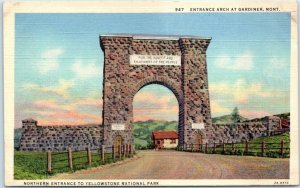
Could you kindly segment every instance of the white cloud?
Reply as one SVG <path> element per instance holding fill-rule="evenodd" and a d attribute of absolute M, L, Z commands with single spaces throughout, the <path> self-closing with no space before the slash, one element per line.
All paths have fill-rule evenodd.
<path fill-rule="evenodd" d="M 23 88 L 27 90 L 35 91 L 44 93 L 53 94 L 67 98 L 69 95 L 69 89 L 73 87 L 74 85 L 74 81 L 72 80 L 68 80 L 60 79 L 57 85 L 53 85 L 49 86 L 45 85 L 41 85 L 33 83 L 28 83 L 23 85 Z"/>
<path fill-rule="evenodd" d="M 94 77 L 99 77 L 101 74 L 101 70 L 100 66 L 97 66 L 96 61 L 97 60 L 95 60 L 91 62 L 82 62 L 82 60 L 76 60 L 73 64 L 71 68 L 71 69 L 78 77 L 82 79 Z"/>
<path fill-rule="evenodd" d="M 232 102 L 236 103 L 237 104 L 245 104 L 249 102 L 249 98 L 252 96 L 267 97 L 274 97 L 280 95 L 280 93 L 274 93 L 270 91 L 265 90 L 262 86 L 262 84 L 258 82 L 254 83 L 249 83 L 247 82 L 243 79 L 239 79 L 234 83 L 223 82 L 219 83 L 214 83 L 210 84 L 209 88 L 212 96 L 217 96 L 215 97 L 222 96 L 226 96 L 232 98 Z"/>
<path fill-rule="evenodd" d="M 285 68 L 290 66 L 290 65 L 288 61 L 284 59 L 280 58 L 272 57 L 274 58 L 271 58 L 269 62 L 268 67 L 272 67 L 274 69 L 278 70 L 287 69 Z"/>
<path fill-rule="evenodd" d="M 38 63 L 38 67 L 39 71 L 41 74 L 45 74 L 49 72 L 50 71 L 57 70 L 59 67 L 58 59 L 60 55 L 64 53 L 64 50 L 61 48 L 57 48 L 55 49 L 51 49 L 44 52 L 41 57 L 41 61 L 39 62 Z"/>
<path fill-rule="evenodd" d="M 251 70 L 253 67 L 253 56 L 251 52 L 250 51 L 246 51 L 240 55 L 235 56 L 223 55 L 219 56 L 215 61 L 216 68 L 217 67 L 222 69 L 233 70 Z"/>

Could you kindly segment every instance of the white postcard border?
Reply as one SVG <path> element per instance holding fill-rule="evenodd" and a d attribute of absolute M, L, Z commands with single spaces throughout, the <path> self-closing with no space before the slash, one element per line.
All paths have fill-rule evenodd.
<path fill-rule="evenodd" d="M 293 1 L 241 1 L 230 1 L 225 3 L 221 1 L 181 2 L 160 2 L 154 1 L 134 2 L 134 5 L 130 2 L 123 1 L 119 2 L 97 2 L 93 1 L 89 2 L 59 2 L 55 1 L 49 2 L 5 2 L 3 9 L 4 59 L 4 132 L 5 138 L 4 142 L 5 146 L 5 186 L 24 186 L 24 182 L 52 182 L 55 180 L 14 180 L 13 176 L 14 162 L 13 164 L 14 154 L 14 145 L 13 141 L 14 135 L 14 55 L 14 33 L 15 13 L 122 13 L 126 12 L 137 13 L 177 13 L 188 12 L 189 7 L 216 7 L 226 7 L 230 8 L 235 7 L 278 7 L 283 12 L 291 12 L 291 69 L 290 73 L 291 77 L 290 94 L 291 100 L 290 104 L 291 112 L 291 125 L 298 125 L 298 51 L 297 44 L 298 40 L 297 25 L 297 4 Z M 274 185 L 274 181 L 287 181 L 289 185 L 295 185 L 299 183 L 298 129 L 298 126 L 291 126 L 291 133 L 290 179 L 286 180 L 280 179 L 274 179 L 236 180 L 229 179 L 225 180 L 109 180 L 110 182 L 135 181 L 158 181 L 160 186 L 189 185 L 208 185 L 212 186 L 221 185 Z M 77 182 L 102 182 L 107 180 L 79 180 Z M 185 10 L 181 12 L 176 12 L 175 7 L 183 7 Z M 72 180 L 64 180 L 64 182 L 68 182 Z M 205 12 L 196 12 L 200 14 Z M 236 12 L 240 11 L 232 11 L 231 13 Z"/>

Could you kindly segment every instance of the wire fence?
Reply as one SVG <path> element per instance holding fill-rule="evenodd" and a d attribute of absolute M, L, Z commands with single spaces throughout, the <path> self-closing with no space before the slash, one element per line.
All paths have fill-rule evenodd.
<path fill-rule="evenodd" d="M 263 141 L 259 143 L 250 143 L 246 141 L 247 142 L 241 143 L 220 143 L 206 144 L 208 143 L 202 144 L 186 144 L 182 147 L 177 149 L 182 151 L 197 152 L 212 154 L 238 155 L 250 155 L 254 156 L 271 157 L 279 157 L 286 158 L 290 156 L 290 143 L 283 140 L 280 141 L 282 142 L 270 142 L 268 143 Z"/>
<path fill-rule="evenodd" d="M 93 148 L 92 150 L 88 145 L 85 150 L 79 150 L 73 151 L 71 147 L 68 148 L 67 151 L 60 152 L 56 152 L 48 151 L 47 154 L 47 172 L 51 174 L 52 173 L 57 173 L 69 171 L 73 171 L 90 167 L 93 167 L 109 163 L 111 163 L 128 158 L 133 156 L 134 149 L 132 145 L 129 144 L 114 146 L 108 146 L 102 145 L 97 149 Z"/>

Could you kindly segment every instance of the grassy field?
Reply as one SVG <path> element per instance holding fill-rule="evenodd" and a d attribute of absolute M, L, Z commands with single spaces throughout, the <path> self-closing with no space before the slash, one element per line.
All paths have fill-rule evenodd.
<path fill-rule="evenodd" d="M 287 157 L 289 156 L 290 148 L 290 134 L 291 133 L 287 132 L 280 135 L 273 136 L 267 137 L 262 137 L 254 139 L 249 142 L 249 152 L 250 152 L 258 154 L 262 151 L 261 150 L 262 143 L 264 140 L 266 149 L 266 155 L 270 155 L 271 158 L 274 155 L 275 158 L 280 152 L 280 144 L 282 140 L 283 140 L 285 144 L 284 145 L 286 155 L 288 155 Z M 237 144 L 237 147 L 244 149 L 245 145 L 240 143 L 241 144 Z"/>
<path fill-rule="evenodd" d="M 231 115 L 225 115 L 221 116 L 212 118 L 212 122 L 216 124 L 220 124 L 233 123 L 233 116 Z M 248 119 L 243 117 L 239 115 L 238 118 L 240 121 L 240 122 L 247 121 Z"/>
<path fill-rule="evenodd" d="M 47 178 L 46 168 L 47 163 L 47 161 L 46 163 L 47 157 L 45 152 L 24 152 L 14 151 L 14 178 L 19 180 L 22 179 L 42 179 Z"/>
<path fill-rule="evenodd" d="M 67 152 L 58 152 L 52 153 L 52 170 L 51 175 L 47 173 L 47 152 L 25 152 L 15 151 L 14 156 L 15 154 L 14 161 L 14 178 L 20 180 L 24 180 L 43 179 L 47 178 L 52 175 L 63 172 L 71 172 L 72 170 L 68 167 L 68 163 Z M 81 151 L 79 152 L 73 152 L 73 171 L 84 169 L 97 166 L 104 164 L 100 160 L 100 155 L 96 152 L 92 152 L 92 164 L 90 167 L 88 164 L 86 151 Z M 113 159 L 111 154 L 107 153 L 105 156 L 105 164 L 110 163 L 118 161 Z"/>
<path fill-rule="evenodd" d="M 261 150 L 263 140 L 265 143 L 265 152 L 263 156 L 270 157 L 276 157 L 274 158 L 281 157 L 289 157 L 290 151 L 290 136 L 289 132 L 286 132 L 285 134 L 267 137 L 262 137 L 254 139 L 249 142 L 248 143 L 248 153 L 245 153 L 245 143 L 238 143 L 234 144 L 234 148 L 235 148 L 234 152 L 232 152 L 232 144 L 226 144 L 225 147 L 225 153 L 222 154 L 228 154 L 247 155 L 262 156 Z M 283 140 L 285 144 L 284 145 L 284 154 L 285 155 L 281 156 L 280 151 L 280 146 L 281 140 Z M 217 145 L 215 151 L 215 153 L 222 153 L 223 149 L 223 145 Z M 208 152 L 208 153 L 212 153 L 214 149 L 210 148 L 209 147 Z M 205 145 L 204 147 L 203 145 L 203 151 L 204 149 Z"/>

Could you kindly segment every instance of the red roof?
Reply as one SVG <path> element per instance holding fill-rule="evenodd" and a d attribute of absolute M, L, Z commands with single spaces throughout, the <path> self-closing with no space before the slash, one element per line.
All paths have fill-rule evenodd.
<path fill-rule="evenodd" d="M 290 126 L 290 120 L 288 119 L 281 119 L 281 124 L 282 128 L 289 128 Z"/>
<path fill-rule="evenodd" d="M 178 135 L 176 131 L 156 131 L 152 132 L 152 137 L 154 140 L 157 139 L 178 139 Z"/>

